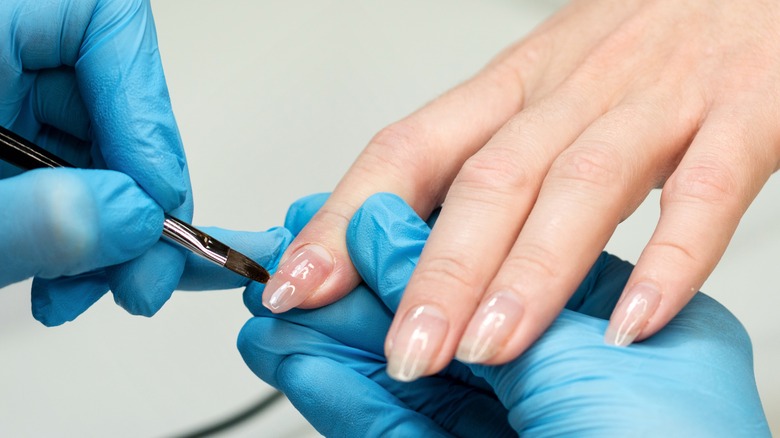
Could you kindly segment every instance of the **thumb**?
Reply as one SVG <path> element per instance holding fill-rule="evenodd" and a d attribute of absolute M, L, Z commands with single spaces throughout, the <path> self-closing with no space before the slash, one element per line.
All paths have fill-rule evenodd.
<path fill-rule="evenodd" d="M 34 317 L 47 326 L 56 326 L 72 320 L 85 311 L 109 290 L 108 279 L 103 269 L 75 276 L 61 277 L 49 280 L 36 277 L 32 289 L 32 309 Z M 275 267 L 282 252 L 292 238 L 290 232 L 283 228 L 274 228 L 266 232 L 242 232 L 203 227 L 205 232 L 271 270 Z M 188 253 L 185 266 L 177 288 L 181 290 L 207 290 L 230 289 L 245 286 L 249 280 L 192 253 Z"/>
<path fill-rule="evenodd" d="M 5 236 L 7 251 L 0 252 L 0 287 L 34 276 L 45 278 L 75 275 L 99 268 L 124 262 L 138 256 L 158 241 L 161 234 L 164 217 L 162 209 L 127 175 L 113 171 L 70 169 L 40 169 L 0 181 L 0 197 L 7 206 L 0 214 L 0 233 Z"/>

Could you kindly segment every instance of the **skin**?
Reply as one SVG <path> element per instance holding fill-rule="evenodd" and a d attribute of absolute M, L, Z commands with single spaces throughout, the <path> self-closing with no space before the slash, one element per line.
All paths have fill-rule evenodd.
<path fill-rule="evenodd" d="M 655 289 L 661 302 L 641 323 L 637 339 L 642 340 L 659 330 L 690 300 L 716 266 L 746 209 L 777 167 L 780 159 L 780 36 L 776 24 L 780 19 L 780 4 L 772 0 L 575 0 L 522 40 L 508 48 L 471 79 L 375 135 L 324 206 L 292 244 L 285 257 L 307 244 L 321 244 L 333 257 L 334 269 L 322 285 L 313 285 L 301 307 L 319 307 L 338 299 L 360 282 L 344 248 L 345 229 L 354 212 L 370 194 L 385 191 L 401 195 L 423 218 L 442 203 L 444 207 L 403 297 L 388 337 L 392 341 L 407 313 L 421 305 L 434 306 L 449 322 L 442 345 L 423 374 L 435 373 L 450 362 L 477 307 L 498 290 L 514 294 L 522 316 L 509 337 L 485 363 L 502 364 L 521 354 L 554 320 L 622 220 L 630 216 L 653 188 L 662 188 L 661 217 L 626 286 L 626 292 L 638 284 Z"/>

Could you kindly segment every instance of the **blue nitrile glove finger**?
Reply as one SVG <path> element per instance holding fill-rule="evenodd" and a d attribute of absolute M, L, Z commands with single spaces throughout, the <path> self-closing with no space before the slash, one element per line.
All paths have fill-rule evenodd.
<path fill-rule="evenodd" d="M 309 195 L 301 198 L 292 204 L 288 210 L 285 221 L 285 227 L 291 231 L 294 235 L 302 229 L 322 206 L 330 195 L 330 193 L 320 193 Z M 465 382 L 475 387 L 489 390 L 489 388 L 483 380 L 474 376 L 465 366 L 457 362 L 453 362 L 443 373 L 460 381 Z M 245 301 L 250 310 L 254 308 L 258 309 L 262 308 L 262 304 L 259 293 L 262 293 L 262 289 L 258 289 L 256 294 L 249 293 L 245 294 Z M 436 209 L 431 215 L 426 223 L 430 226 L 433 226 L 441 209 Z M 336 330 L 331 330 L 335 334 L 340 333 L 336 325 Z M 420 249 L 424 242 L 420 241 Z M 427 237 L 427 231 L 424 237 Z"/>
<path fill-rule="evenodd" d="M 72 320 L 85 311 L 107 291 L 107 279 L 104 270 L 97 270 L 71 277 L 62 277 L 52 280 L 47 280 L 39 277 L 34 280 L 32 291 L 32 309 L 34 317 L 47 326 L 56 326 Z M 262 265 L 273 272 L 281 255 L 292 239 L 292 235 L 285 228 L 273 228 L 265 232 L 241 232 L 203 226 L 202 230 Z M 189 252 L 187 259 L 185 269 L 177 288 L 181 290 L 206 290 L 229 289 L 243 287 L 249 283 L 248 279 Z"/>
<path fill-rule="evenodd" d="M 260 301 L 253 299 L 249 305 L 258 316 L 247 323 L 239 336 L 239 349 L 250 368 L 262 379 L 281 390 L 313 425 L 325 435 L 350 436 L 375 436 L 387 433 L 403 434 L 414 432 L 419 436 L 439 431 L 461 436 L 475 436 L 483 432 L 490 436 L 504 436 L 512 432 L 507 421 L 507 411 L 490 392 L 443 373 L 408 384 L 395 381 L 385 374 L 386 363 L 382 351 L 385 336 L 391 320 L 391 313 L 370 290 L 360 286 L 338 302 L 317 310 L 295 310 L 278 315 L 254 306 Z M 256 295 L 251 284 L 244 298 Z M 327 376 L 319 372 L 321 365 L 329 370 Z"/>
<path fill-rule="evenodd" d="M 4 237 L 6 249 L 0 253 L 0 287 L 33 276 L 48 278 L 78 274 L 130 259 L 149 249 L 159 238 L 162 231 L 163 213 L 159 206 L 128 176 L 119 172 L 75 169 L 40 169 L 0 181 L 0 197 L 5 205 L 0 214 L 0 232 Z"/>
<path fill-rule="evenodd" d="M 665 328 L 651 339 L 627 348 L 608 346 L 603 341 L 606 320 L 632 269 L 630 264 L 608 255 L 602 255 L 568 306 L 597 316 L 565 310 L 545 334 L 519 358 L 504 366 L 469 366 L 476 375 L 484 377 L 510 412 L 509 417 L 514 428 L 523 436 L 598 435 L 663 436 L 768 436 L 768 428 L 759 400 L 752 371 L 752 355 L 747 334 L 734 316 L 710 298 L 700 294 Z M 390 307 L 397 305 L 427 235 L 427 227 L 402 200 L 393 195 L 379 194 L 369 199 L 353 218 L 347 236 L 348 248 L 358 271 Z"/>
<path fill-rule="evenodd" d="M 73 132 L 59 125 L 71 121 L 61 112 L 80 105 L 65 101 L 66 93 L 57 93 L 47 96 L 31 94 L 41 73 L 56 69 L 71 69 L 90 122 L 91 140 L 97 144 L 109 167 L 129 174 L 168 212 L 184 204 L 189 188 L 182 145 L 173 115 L 158 50 L 156 33 L 149 0 L 70 0 L 39 2 L 20 0 L 5 0 L 0 7 L 0 21 L 11 36 L 0 43 L 0 54 L 5 61 L 0 68 L 0 122 L 28 138 L 34 139 L 43 123 Z"/>
<path fill-rule="evenodd" d="M 411 272 L 417 264 L 421 252 L 436 218 L 432 217 L 426 223 L 399 196 L 387 193 L 379 193 L 367 199 L 361 209 L 356 212 L 347 231 L 348 250 L 352 260 L 365 282 L 381 296 L 387 306 L 396 311 Z M 595 292 L 592 286 L 598 277 L 606 282 L 615 281 L 604 271 L 609 271 L 607 261 L 611 256 L 605 253 L 599 257 L 591 270 L 567 304 L 567 308 L 598 317 L 608 318 L 619 296 L 612 293 L 597 293 L 598 300 L 591 296 Z"/>
<path fill-rule="evenodd" d="M 362 357 L 360 350 L 340 345 L 313 329 L 270 317 L 265 318 L 257 317 L 247 322 L 239 336 L 238 345 L 244 359 L 256 375 L 283 392 L 320 433 L 326 436 L 447 436 L 441 428 L 426 417 L 409 408 L 391 393 L 362 373 L 343 363 L 346 359 L 355 354 L 354 362 L 358 364 L 379 362 L 379 358 Z M 331 355 L 340 356 L 342 361 L 335 361 L 326 356 L 328 350 L 332 350 Z M 314 351 L 314 355 L 306 354 L 307 350 Z M 290 341 L 302 347 L 294 348 Z"/>
<path fill-rule="evenodd" d="M 62 277 L 53 280 L 36 277 L 31 288 L 31 300 L 33 317 L 47 327 L 57 326 L 73 320 L 84 312 L 102 297 L 108 290 L 108 281 L 105 271 L 101 269 L 74 276 Z"/>
<path fill-rule="evenodd" d="M 668 326 L 655 337 L 629 348 L 607 346 L 602 339 L 607 321 L 565 310 L 542 337 L 518 359 L 501 367 L 471 366 L 472 370 L 492 384 L 503 403 L 510 408 L 509 418 L 514 428 L 523 436 L 614 436 L 757 437 L 770 436 L 768 426 L 757 392 L 753 370 L 750 342 L 744 329 L 734 317 L 719 304 L 705 295 L 699 293 Z"/>
<path fill-rule="evenodd" d="M 192 200 L 188 173 L 181 141 L 172 111 L 157 46 L 156 33 L 148 0 L 71 0 L 36 2 L 24 0 L 4 0 L 0 6 L 0 28 L 7 29 L 10 37 L 0 40 L 0 123 L 62 156 L 77 165 L 117 170 L 129 175 L 168 213 L 187 222 L 192 218 Z M 106 270 L 106 277 L 114 292 L 116 300 L 132 313 L 150 315 L 156 312 L 168 298 L 179 280 L 185 262 L 185 252 L 164 242 L 155 245 L 132 262 Z M 0 166 L 0 176 L 16 174 L 7 166 Z M 63 280 L 72 288 L 76 279 Z M 91 283 L 87 282 L 85 288 L 92 289 Z"/>

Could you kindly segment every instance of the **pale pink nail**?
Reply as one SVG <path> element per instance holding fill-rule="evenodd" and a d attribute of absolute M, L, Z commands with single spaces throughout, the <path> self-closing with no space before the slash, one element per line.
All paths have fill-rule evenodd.
<path fill-rule="evenodd" d="M 436 354 L 440 351 L 448 330 L 448 321 L 445 315 L 438 307 L 430 305 L 423 305 L 412 309 L 407 313 L 401 325 L 398 329 L 386 353 L 387 359 L 387 374 L 396 380 L 406 382 L 413 381 L 425 373 Z"/>
<path fill-rule="evenodd" d="M 512 292 L 500 291 L 492 295 L 488 300 L 483 302 L 471 320 L 462 338 L 457 351 L 456 357 L 463 362 L 470 363 L 482 363 L 493 357 L 506 343 L 519 324 L 523 313 L 523 306 L 518 296 Z"/>
<path fill-rule="evenodd" d="M 620 346 L 626 346 L 632 343 L 639 334 L 659 305 L 661 298 L 660 292 L 656 286 L 648 283 L 640 283 L 631 287 L 613 312 L 610 322 L 605 334 L 605 341 L 609 344 Z"/>
<path fill-rule="evenodd" d="M 333 270 L 333 259 L 329 251 L 318 245 L 310 244 L 302 247 L 287 260 L 271 278 L 265 288 L 263 295 L 263 305 L 275 313 L 281 313 L 299 305 L 315 292 L 324 282 Z"/>

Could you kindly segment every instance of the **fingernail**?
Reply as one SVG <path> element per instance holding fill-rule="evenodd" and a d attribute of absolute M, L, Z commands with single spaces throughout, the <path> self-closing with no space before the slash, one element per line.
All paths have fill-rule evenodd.
<path fill-rule="evenodd" d="M 302 247 L 288 259 L 269 281 L 263 294 L 263 305 L 275 313 L 281 313 L 297 306 L 317 290 L 332 272 L 334 263 L 330 252 L 321 246 L 310 244 Z"/>
<path fill-rule="evenodd" d="M 387 353 L 387 374 L 395 380 L 406 382 L 413 381 L 422 375 L 428 368 L 433 358 L 440 350 L 447 333 L 448 322 L 443 312 L 435 306 L 429 305 L 421 305 L 409 311 L 393 339 Z"/>
<path fill-rule="evenodd" d="M 648 283 L 639 283 L 628 290 L 625 296 L 618 305 L 611 316 L 609 325 L 605 334 L 605 341 L 609 344 L 620 346 L 626 346 L 632 343 L 644 327 L 647 321 L 657 308 L 661 298 L 661 294 L 656 286 Z"/>
<path fill-rule="evenodd" d="M 456 356 L 460 361 L 468 363 L 479 363 L 489 360 L 503 347 L 520 322 L 524 309 L 520 300 L 516 294 L 506 291 L 495 292 L 490 299 L 482 303 L 469 324 L 460 342 Z"/>

